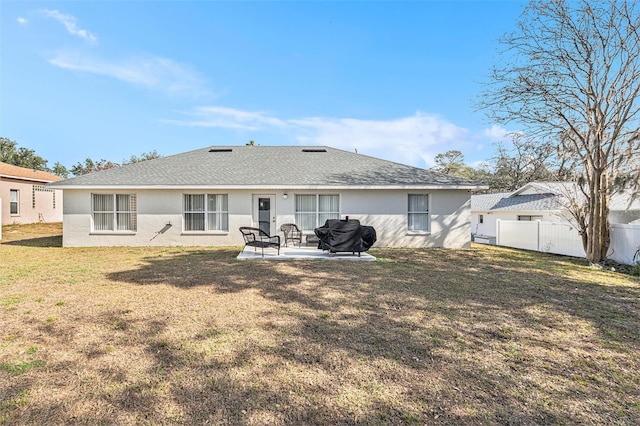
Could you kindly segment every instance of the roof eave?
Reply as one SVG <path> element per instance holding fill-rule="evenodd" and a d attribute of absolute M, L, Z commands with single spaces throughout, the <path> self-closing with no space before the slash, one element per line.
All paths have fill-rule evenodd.
<path fill-rule="evenodd" d="M 561 209 L 507 209 L 504 208 L 500 209 L 493 209 L 486 211 L 489 212 L 514 212 L 523 213 L 521 212 L 527 213 L 546 212 L 553 213 L 562 212 L 565 210 Z"/>
<path fill-rule="evenodd" d="M 0 177 L 3 178 L 18 180 L 23 180 L 27 181 L 45 183 L 50 183 L 55 182 L 57 181 L 46 179 L 42 179 L 34 178 L 19 176 L 4 174 L 0 174 Z"/>
<path fill-rule="evenodd" d="M 548 186 L 544 184 L 535 182 L 529 182 L 513 192 L 509 197 L 514 197 L 518 196 L 527 189 L 532 188 L 538 190 L 539 194 L 551 194 L 556 196 L 561 194 L 557 191 L 554 190 Z"/>
<path fill-rule="evenodd" d="M 57 185 L 54 183 L 46 186 L 54 189 L 91 190 L 164 190 L 205 189 L 228 190 L 330 190 L 426 190 L 482 190 L 489 188 L 483 185 L 436 185 L 432 184 L 418 185 L 307 185 L 210 185 L 63 185 Z"/>

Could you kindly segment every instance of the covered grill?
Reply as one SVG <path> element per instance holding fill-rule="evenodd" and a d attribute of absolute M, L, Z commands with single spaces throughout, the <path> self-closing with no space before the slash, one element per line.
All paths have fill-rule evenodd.
<path fill-rule="evenodd" d="M 347 218 L 343 220 L 339 219 L 333 219 L 327 220 L 323 226 L 315 229 L 314 231 L 319 240 L 318 249 L 326 250 L 331 253 L 344 252 L 360 253 L 369 249 L 376 242 L 376 232 L 374 228 L 370 226 L 364 226 L 360 224 L 359 220 Z"/>

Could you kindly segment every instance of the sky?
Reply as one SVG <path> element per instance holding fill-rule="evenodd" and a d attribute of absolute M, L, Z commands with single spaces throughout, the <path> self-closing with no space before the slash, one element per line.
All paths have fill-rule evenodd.
<path fill-rule="evenodd" d="M 154 150 L 165 156 L 210 146 L 243 145 L 252 140 L 259 145 L 324 145 L 424 168 L 432 167 L 435 155 L 454 149 L 462 151 L 468 164 L 474 165 L 493 156 L 496 142 L 505 141 L 508 130 L 491 122 L 475 106 L 491 68 L 500 54 L 499 36 L 513 29 L 524 5 L 518 1 L 334 1 L 55 1 L 1 0 L 0 5 L 0 134 L 48 160 L 49 168 L 57 161 L 68 168 L 87 158 L 119 162 Z"/>

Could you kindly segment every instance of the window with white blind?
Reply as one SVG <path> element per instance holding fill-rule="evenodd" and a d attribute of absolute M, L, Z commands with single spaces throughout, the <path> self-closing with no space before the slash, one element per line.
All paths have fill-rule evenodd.
<path fill-rule="evenodd" d="M 541 221 L 543 220 L 543 216 L 541 215 L 518 215 L 517 221 Z"/>
<path fill-rule="evenodd" d="M 228 231 L 228 194 L 184 194 L 184 231 Z"/>
<path fill-rule="evenodd" d="M 10 190 L 10 215 L 19 215 L 19 190 L 15 190 L 14 189 Z"/>
<path fill-rule="evenodd" d="M 316 227 L 324 225 L 327 219 L 340 219 L 339 202 L 339 195 L 309 194 L 297 194 L 295 201 L 295 218 L 297 226 L 303 231 L 313 231 Z"/>
<path fill-rule="evenodd" d="M 408 230 L 413 231 L 426 232 L 430 231 L 429 202 L 428 194 L 408 194 Z"/>
<path fill-rule="evenodd" d="M 93 227 L 93 231 L 137 231 L 137 200 L 135 194 L 92 194 L 92 205 Z"/>

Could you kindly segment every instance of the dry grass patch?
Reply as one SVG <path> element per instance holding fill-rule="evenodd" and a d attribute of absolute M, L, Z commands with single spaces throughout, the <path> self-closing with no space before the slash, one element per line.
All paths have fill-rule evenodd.
<path fill-rule="evenodd" d="M 84 423 L 119 424 L 427 424 L 547 423 L 636 424 L 640 422 L 640 346 L 639 279 L 589 268 L 578 260 L 480 245 L 469 251 L 376 249 L 377 262 L 236 261 L 237 248 L 61 248 L 60 225 L 5 226 L 0 256 L 0 424 Z"/>

